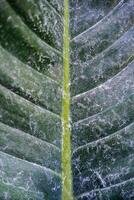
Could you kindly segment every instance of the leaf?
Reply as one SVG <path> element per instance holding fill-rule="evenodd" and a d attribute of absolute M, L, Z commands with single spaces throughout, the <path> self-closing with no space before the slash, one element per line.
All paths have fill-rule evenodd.
<path fill-rule="evenodd" d="M 71 109 L 72 117 L 72 140 L 73 152 L 72 161 L 73 183 L 74 196 L 79 200 L 95 200 L 134 199 L 134 181 L 133 176 L 134 172 L 133 163 L 134 146 L 133 142 L 134 132 L 134 120 L 133 116 L 134 112 L 134 96 L 133 92 L 134 86 L 134 63 L 133 59 L 134 51 L 134 44 L 133 40 L 134 32 L 134 2 L 130 0 L 126 1 L 83 1 L 77 3 L 73 2 L 75 7 L 72 11 L 72 16 L 75 15 L 76 17 L 71 26 L 77 25 L 75 29 L 73 29 L 71 63 L 71 85 L 72 105 Z"/>
<path fill-rule="evenodd" d="M 109 200 L 120 199 L 129 200 L 134 198 L 134 132 L 134 43 L 134 0 L 128 0 L 92 0 L 88 1 L 60 0 L 2 0 L 0 4 L 0 200 L 8 200 L 71 200 L 75 199 L 82 200 Z"/>
<path fill-rule="evenodd" d="M 0 198 L 16 200 L 23 199 L 59 199 L 61 195 L 61 135 L 62 131 L 60 114 L 61 110 L 62 88 L 61 84 L 62 64 L 62 38 L 63 20 L 61 16 L 61 5 L 59 8 L 59 3 L 49 2 L 42 0 L 35 2 L 34 0 L 30 1 L 10 1 L 3 0 L 0 5 L 0 79 L 0 128 L 0 178 Z"/>

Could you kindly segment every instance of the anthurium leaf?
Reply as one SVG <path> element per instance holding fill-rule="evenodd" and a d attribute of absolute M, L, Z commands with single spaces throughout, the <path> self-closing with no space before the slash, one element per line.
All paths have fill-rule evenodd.
<path fill-rule="evenodd" d="M 72 99 L 71 103 L 72 129 L 72 160 L 73 186 L 74 196 L 79 200 L 95 200 L 134 199 L 134 161 L 133 157 L 134 153 L 134 105 L 134 64 L 133 60 L 134 52 L 134 1 L 130 0 L 126 1 L 94 1 L 72 1 L 73 7 L 71 14 L 72 18 L 71 25 L 72 29 L 71 50 L 71 91 Z"/>
<path fill-rule="evenodd" d="M 19 1 L 13 0 L 10 1 L 2 0 L 0 4 L 0 91 L 0 178 L 0 200 L 9 199 L 13 200 L 26 199 L 40 200 L 49 199 L 61 199 L 61 145 L 62 137 L 61 114 L 62 108 L 61 104 L 62 100 L 62 54 L 63 44 L 62 40 L 63 30 L 63 7 L 60 2 L 40 0 L 42 1 Z"/>
<path fill-rule="evenodd" d="M 134 198 L 134 75 L 134 0 L 128 0 L 51 0 L 1 0 L 0 5 L 0 200 L 7 200 L 85 200 L 130 200 Z"/>

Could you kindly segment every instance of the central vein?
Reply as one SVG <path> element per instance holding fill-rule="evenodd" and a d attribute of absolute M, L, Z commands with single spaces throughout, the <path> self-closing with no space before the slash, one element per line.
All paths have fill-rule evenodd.
<path fill-rule="evenodd" d="M 70 115 L 70 68 L 69 70 L 70 64 L 70 51 L 69 53 L 70 47 L 69 27 L 69 0 L 64 0 L 64 26 L 63 45 L 63 89 L 62 108 L 62 121 L 63 125 L 62 140 L 62 200 L 71 200 L 73 199 L 72 190 L 72 181 L 71 162 L 71 142 Z"/>

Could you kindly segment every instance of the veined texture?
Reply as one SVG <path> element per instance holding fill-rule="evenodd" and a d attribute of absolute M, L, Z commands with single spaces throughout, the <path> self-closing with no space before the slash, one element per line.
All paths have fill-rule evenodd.
<path fill-rule="evenodd" d="M 0 200 L 7 200 L 116 200 L 130 200 L 134 198 L 134 60 L 134 0 L 128 0 L 13 0 L 1 0 L 0 5 Z"/>

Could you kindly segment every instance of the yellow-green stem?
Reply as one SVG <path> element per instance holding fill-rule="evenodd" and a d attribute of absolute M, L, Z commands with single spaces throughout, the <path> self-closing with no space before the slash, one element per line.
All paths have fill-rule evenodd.
<path fill-rule="evenodd" d="M 69 66 L 70 68 L 69 49 L 70 40 L 69 35 L 69 2 L 68 0 L 64 0 L 64 26 L 63 45 L 63 89 L 62 108 L 62 120 L 63 126 L 62 139 L 62 200 L 71 200 L 73 199 L 72 190 L 72 181 L 71 162 L 71 138 L 70 119 L 70 73 Z"/>

